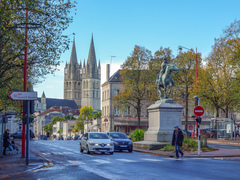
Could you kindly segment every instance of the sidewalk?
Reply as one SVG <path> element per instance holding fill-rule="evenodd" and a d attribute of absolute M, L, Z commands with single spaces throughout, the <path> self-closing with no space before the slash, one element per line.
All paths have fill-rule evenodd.
<path fill-rule="evenodd" d="M 240 160 L 240 149 L 222 149 L 222 148 L 215 151 L 207 152 L 201 152 L 199 157 L 197 152 L 189 153 L 191 152 L 185 152 L 184 154 L 184 158 L 212 158 L 224 160 Z M 132 149 L 137 152 L 145 153 L 150 154 L 162 156 L 171 157 L 175 157 L 175 153 L 173 152 L 168 152 L 156 150 L 150 150 L 134 149 L 136 148 Z M 236 140 L 209 140 L 208 138 L 207 143 L 218 144 L 227 144 L 236 145 L 240 145 L 240 139 Z"/>
<path fill-rule="evenodd" d="M 27 167 L 26 162 L 26 158 L 21 158 L 21 146 L 17 145 L 19 149 L 18 154 L 15 150 L 14 153 L 15 154 L 8 154 L 8 150 L 7 153 L 7 155 L 5 155 L 1 158 L 0 156 L 0 179 L 6 178 L 10 178 L 14 176 L 14 175 L 18 175 L 44 167 L 46 164 L 46 162 L 41 158 L 34 154 L 35 153 L 30 152 L 29 157 L 29 164 Z M 19 141 L 18 143 L 15 144 L 19 144 Z"/>

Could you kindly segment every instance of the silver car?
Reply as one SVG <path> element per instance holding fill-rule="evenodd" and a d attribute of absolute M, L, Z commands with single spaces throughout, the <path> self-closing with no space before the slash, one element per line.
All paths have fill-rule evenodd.
<path fill-rule="evenodd" d="M 106 152 L 112 154 L 114 153 L 114 145 L 110 138 L 108 137 L 106 133 L 96 132 L 88 132 L 87 134 L 86 132 L 80 142 L 80 152 L 84 153 L 83 152 L 85 149 L 89 155 L 91 152 L 100 153 L 98 152 L 104 153 Z"/>

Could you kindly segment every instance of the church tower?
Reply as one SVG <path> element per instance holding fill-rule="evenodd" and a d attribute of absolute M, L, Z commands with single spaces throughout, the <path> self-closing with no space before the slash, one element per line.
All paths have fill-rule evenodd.
<path fill-rule="evenodd" d="M 77 61 L 77 56 L 75 44 L 75 40 L 74 38 L 73 42 L 70 60 L 70 64 L 66 63 L 64 70 L 64 99 L 76 100 L 75 101 L 76 103 L 80 108 L 81 104 L 81 79 L 80 70 L 81 64 L 80 62 L 80 66 Z"/>
<path fill-rule="evenodd" d="M 98 111 L 100 110 L 100 88 L 101 74 L 100 59 L 98 65 L 97 62 L 95 52 L 94 44 L 93 40 L 93 36 L 92 35 L 90 46 L 88 57 L 86 64 L 85 63 L 85 58 L 82 67 L 82 63 L 78 64 L 77 59 L 77 55 L 75 45 L 75 38 L 73 41 L 72 51 L 71 53 L 70 64 L 66 63 L 64 70 L 64 99 L 68 99 L 75 100 L 75 101 L 79 107 L 90 106 L 92 106 L 93 110 Z"/>
<path fill-rule="evenodd" d="M 85 60 L 84 62 L 82 78 L 82 106 L 93 106 L 91 107 L 95 110 L 100 110 L 100 85 L 101 73 L 100 60 L 98 66 L 97 63 L 93 39 L 93 37 L 92 35 L 90 46 L 87 62 L 86 66 L 85 64 Z"/>

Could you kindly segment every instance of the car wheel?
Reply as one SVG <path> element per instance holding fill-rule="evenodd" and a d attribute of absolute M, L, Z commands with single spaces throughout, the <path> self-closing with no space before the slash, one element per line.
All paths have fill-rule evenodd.
<path fill-rule="evenodd" d="M 114 153 L 115 152 L 110 152 L 110 155 L 113 155 Z"/>
<path fill-rule="evenodd" d="M 81 144 L 80 145 L 80 152 L 83 153 L 83 150 Z"/>
<path fill-rule="evenodd" d="M 132 153 L 133 149 L 131 149 L 127 151 L 131 152 L 129 153 Z"/>
<path fill-rule="evenodd" d="M 86 147 L 87 154 L 91 154 L 90 153 L 88 146 L 86 146 Z"/>

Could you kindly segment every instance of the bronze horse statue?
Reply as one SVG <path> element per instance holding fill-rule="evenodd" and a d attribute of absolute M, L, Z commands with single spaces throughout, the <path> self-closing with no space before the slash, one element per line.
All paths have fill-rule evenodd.
<path fill-rule="evenodd" d="M 171 87 L 176 85 L 174 84 L 171 76 L 171 72 L 175 71 L 179 71 L 179 68 L 177 67 L 173 64 L 170 63 L 166 65 L 166 67 L 165 71 L 161 77 L 159 73 L 158 76 L 157 80 L 156 78 L 156 83 L 158 87 L 157 87 L 159 94 L 159 99 L 164 99 L 162 98 L 166 99 L 168 98 L 167 95 L 166 90 L 167 92 L 167 87 L 169 84 L 169 90 L 168 94 L 170 94 L 172 89 L 173 88 Z M 162 89 L 163 87 L 164 97 L 162 97 L 161 91 L 161 87 Z"/>

